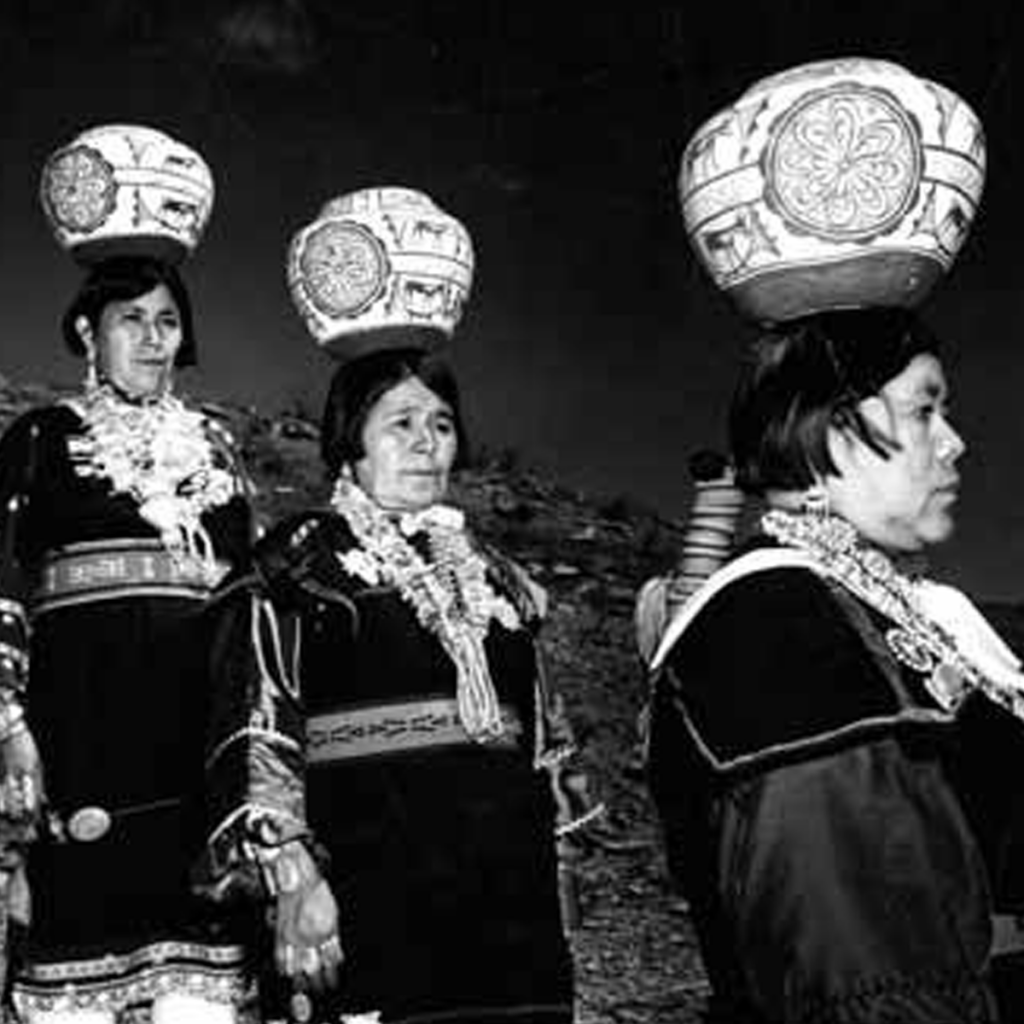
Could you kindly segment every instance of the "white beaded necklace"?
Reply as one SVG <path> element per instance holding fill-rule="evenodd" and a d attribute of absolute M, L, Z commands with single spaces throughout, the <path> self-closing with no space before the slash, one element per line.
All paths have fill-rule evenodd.
<path fill-rule="evenodd" d="M 923 611 L 919 582 L 900 572 L 883 552 L 861 544 L 854 526 L 835 516 L 812 513 L 795 514 L 776 509 L 764 514 L 760 524 L 767 535 L 809 554 L 824 573 L 895 624 L 885 632 L 885 641 L 898 660 L 925 676 L 926 687 L 945 709 L 954 710 L 971 689 L 977 689 L 1020 718 L 1024 718 L 1024 690 L 990 678 L 962 653 L 954 635 Z"/>
<path fill-rule="evenodd" d="M 108 480 L 114 493 L 127 494 L 137 502 L 140 516 L 159 530 L 164 546 L 177 557 L 194 561 L 216 573 L 212 543 L 200 520 L 206 510 L 226 503 L 239 492 L 240 484 L 210 441 L 202 412 L 190 409 L 168 392 L 151 401 L 136 403 L 126 400 L 108 384 L 88 388 L 83 395 L 65 400 L 84 423 L 83 435 L 68 439 L 69 454 L 76 473 L 83 478 L 102 478 Z"/>
<path fill-rule="evenodd" d="M 423 511 L 395 517 L 389 515 L 348 478 L 339 477 L 330 504 L 347 522 L 360 547 L 337 555 L 342 567 L 373 585 L 394 585 L 403 599 L 412 606 L 422 627 L 436 635 L 457 669 L 457 696 L 460 719 L 470 737 L 483 743 L 503 735 L 500 709 L 487 663 L 484 643 L 492 618 L 511 631 L 520 627 L 520 617 L 511 603 L 495 592 L 486 578 L 487 562 L 473 547 L 466 532 L 463 514 L 450 506 L 436 505 Z M 406 538 L 420 531 L 426 535 L 431 557 L 427 562 Z"/>

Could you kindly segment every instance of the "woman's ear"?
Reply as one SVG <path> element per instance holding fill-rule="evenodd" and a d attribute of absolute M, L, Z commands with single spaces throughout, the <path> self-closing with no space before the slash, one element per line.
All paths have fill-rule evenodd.
<path fill-rule="evenodd" d="M 803 493 L 801 497 L 801 509 L 806 513 L 819 516 L 827 516 L 831 510 L 831 494 L 825 478 L 815 473 L 815 481 Z"/>
<path fill-rule="evenodd" d="M 97 355 L 94 332 L 91 324 L 89 320 L 83 313 L 75 318 L 74 325 L 75 330 L 82 342 L 86 355 L 91 361 L 95 361 Z"/>
<path fill-rule="evenodd" d="M 830 424 L 826 432 L 826 445 L 831 462 L 836 468 L 838 476 L 842 476 L 844 469 L 848 468 L 856 458 L 858 447 L 862 444 L 850 426 L 841 422 Z"/>

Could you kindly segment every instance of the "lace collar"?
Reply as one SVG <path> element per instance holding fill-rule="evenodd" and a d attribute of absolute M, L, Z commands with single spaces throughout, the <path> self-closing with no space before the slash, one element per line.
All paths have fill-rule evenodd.
<path fill-rule="evenodd" d="M 460 719 L 469 736 L 483 743 L 503 734 L 500 709 L 487 663 L 484 640 L 493 619 L 511 631 L 520 627 L 520 618 L 510 601 L 495 592 L 487 578 L 487 562 L 471 543 L 461 511 L 439 504 L 422 511 L 395 516 L 389 515 L 351 481 L 343 477 L 336 482 L 330 506 L 346 520 L 359 546 L 336 556 L 345 570 L 372 585 L 391 584 L 415 611 L 420 624 L 436 636 L 457 668 L 457 694 Z M 419 533 L 425 538 L 429 557 L 423 558 L 409 539 Z"/>
<path fill-rule="evenodd" d="M 894 623 L 885 633 L 885 641 L 899 661 L 923 675 L 929 690 L 944 708 L 954 711 L 971 689 L 978 689 L 1020 718 L 1024 718 L 1024 681 L 1019 662 L 966 597 L 953 589 L 902 573 L 884 553 L 861 542 L 853 525 L 835 516 L 771 510 L 760 519 L 765 534 L 809 554 L 821 571 Z"/>
<path fill-rule="evenodd" d="M 65 400 L 84 423 L 83 434 L 68 439 L 69 455 L 79 477 L 107 479 L 114 493 L 129 495 L 138 505 L 140 516 L 157 529 L 166 548 L 178 557 L 195 560 L 214 571 L 212 543 L 200 521 L 204 511 L 226 503 L 241 490 L 226 456 L 214 446 L 207 431 L 205 417 L 168 392 L 151 401 L 131 402 L 107 383 L 86 390 L 84 394 Z"/>

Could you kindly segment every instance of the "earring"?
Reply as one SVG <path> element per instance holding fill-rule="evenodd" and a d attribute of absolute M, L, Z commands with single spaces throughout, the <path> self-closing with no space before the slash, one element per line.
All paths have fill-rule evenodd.
<path fill-rule="evenodd" d="M 83 387 L 86 392 L 90 392 L 96 390 L 99 384 L 95 353 L 91 350 L 86 353 L 86 372 L 84 378 Z"/>
<path fill-rule="evenodd" d="M 828 493 L 823 484 L 817 482 L 807 489 L 802 500 L 802 508 L 805 514 L 821 519 L 827 518 L 830 513 L 830 505 Z"/>

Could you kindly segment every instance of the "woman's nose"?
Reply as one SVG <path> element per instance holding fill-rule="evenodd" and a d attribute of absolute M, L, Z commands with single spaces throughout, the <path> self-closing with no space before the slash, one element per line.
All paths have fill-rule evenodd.
<path fill-rule="evenodd" d="M 148 346 L 153 346 L 159 343 L 159 334 L 155 324 L 149 321 L 143 320 L 139 324 L 139 339 L 142 344 Z"/>
<path fill-rule="evenodd" d="M 942 427 L 943 429 L 938 441 L 937 450 L 940 459 L 952 463 L 961 457 L 966 450 L 966 444 L 957 430 L 947 421 L 943 420 Z"/>
<path fill-rule="evenodd" d="M 429 425 L 425 424 L 415 432 L 414 441 L 414 446 L 416 450 L 428 453 L 432 453 L 436 446 L 436 435 L 433 429 Z"/>

